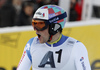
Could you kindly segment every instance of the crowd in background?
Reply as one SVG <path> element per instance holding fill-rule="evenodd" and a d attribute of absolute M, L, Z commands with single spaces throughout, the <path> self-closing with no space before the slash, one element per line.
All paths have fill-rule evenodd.
<path fill-rule="evenodd" d="M 15 26 L 20 26 L 31 25 L 31 23 L 32 17 L 34 13 L 37 9 L 38 8 L 44 5 L 49 4 L 53 4 L 58 5 L 58 0 L 0 0 L 0 27 Z"/>
<path fill-rule="evenodd" d="M 82 10 L 83 4 L 83 0 L 71 0 L 70 4 L 70 8 L 69 21 L 80 21 L 82 16 Z"/>
<path fill-rule="evenodd" d="M 0 27 L 15 26 L 20 26 L 31 25 L 31 23 L 32 17 L 35 11 L 40 7 L 47 4 L 53 4 L 58 5 L 59 1 L 60 0 L 0 0 Z M 70 8 L 69 21 L 80 21 L 82 16 L 82 9 L 84 0 L 71 0 L 70 4 Z M 100 17 L 100 7 L 95 6 L 93 7 L 94 11 L 93 12 L 94 16 L 99 17 Z"/>
<path fill-rule="evenodd" d="M 82 20 L 82 14 L 83 10 L 82 12 L 83 6 L 84 3 L 85 5 L 85 0 L 70 0 L 70 8 L 69 21 L 78 21 Z M 100 18 L 100 0 L 90 0 L 90 2 L 92 10 L 90 11 L 92 11 L 91 16 L 91 18 Z M 88 8 L 86 9 L 89 9 L 89 4 L 88 3 L 86 7 Z M 86 14 L 85 16 L 87 16 Z M 89 11 L 90 10 L 88 10 L 88 11 Z"/>

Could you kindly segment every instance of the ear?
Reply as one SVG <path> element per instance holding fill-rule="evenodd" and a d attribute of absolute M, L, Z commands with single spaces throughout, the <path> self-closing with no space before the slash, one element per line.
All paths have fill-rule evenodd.
<path fill-rule="evenodd" d="M 56 35 L 54 34 L 58 33 L 58 31 L 62 29 L 60 24 L 58 23 L 52 23 L 51 25 L 50 23 L 49 30 L 49 34 L 52 35 Z"/>
<path fill-rule="evenodd" d="M 59 24 L 55 24 L 54 27 L 54 31 L 58 30 L 60 27 L 60 25 Z"/>

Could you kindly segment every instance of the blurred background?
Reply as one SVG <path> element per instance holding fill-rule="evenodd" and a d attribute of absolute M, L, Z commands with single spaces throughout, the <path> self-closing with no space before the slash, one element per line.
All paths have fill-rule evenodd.
<path fill-rule="evenodd" d="M 64 35 L 72 37 L 82 42 L 86 46 L 88 53 L 89 59 L 91 66 L 92 70 L 100 70 L 100 34 L 100 0 L 0 0 L 0 70 L 16 70 L 17 67 L 22 55 L 23 51 L 24 48 L 29 39 L 36 36 L 35 32 L 32 27 L 31 24 L 32 16 L 33 16 L 35 11 L 40 7 L 44 5 L 51 4 L 57 5 L 62 7 L 67 13 L 68 17 L 67 16 L 67 21 L 64 28 L 63 33 Z"/>

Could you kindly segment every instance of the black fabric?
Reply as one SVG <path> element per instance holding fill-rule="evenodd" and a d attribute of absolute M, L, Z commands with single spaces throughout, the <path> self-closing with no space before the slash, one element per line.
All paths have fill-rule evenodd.
<path fill-rule="evenodd" d="M 77 13 L 74 8 L 71 8 L 70 10 L 69 21 L 76 21 L 77 19 L 78 14 Z"/>
<path fill-rule="evenodd" d="M 12 4 L 11 0 L 8 0 L 0 9 L 0 27 L 13 26 L 15 22 L 16 12 L 16 11 Z"/>
<path fill-rule="evenodd" d="M 100 18 L 100 7 L 98 6 L 93 6 L 93 13 L 96 18 Z"/>
<path fill-rule="evenodd" d="M 24 11 L 21 11 L 21 12 L 17 18 L 15 25 L 20 26 L 31 25 L 31 19 L 29 17 L 31 16 L 26 15 Z"/>
<path fill-rule="evenodd" d="M 58 33 L 59 30 L 61 33 L 62 30 L 61 25 L 57 23 L 53 23 L 49 25 L 49 34 L 52 35 L 56 35 L 54 34 Z M 54 29 L 56 24 L 60 26 L 60 28 L 58 28 L 55 32 Z"/>

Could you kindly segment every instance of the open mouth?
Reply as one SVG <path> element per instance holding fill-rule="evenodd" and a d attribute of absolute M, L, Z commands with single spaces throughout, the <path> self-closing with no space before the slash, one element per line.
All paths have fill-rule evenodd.
<path fill-rule="evenodd" d="M 38 38 L 40 38 L 42 36 L 39 34 L 37 34 Z"/>

